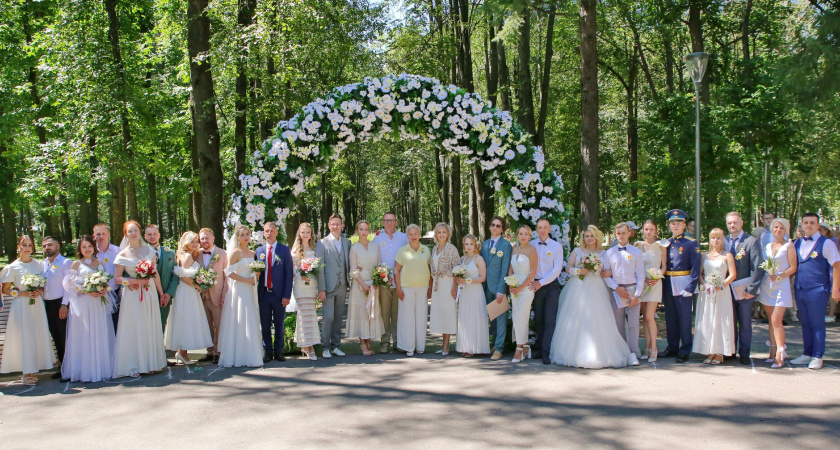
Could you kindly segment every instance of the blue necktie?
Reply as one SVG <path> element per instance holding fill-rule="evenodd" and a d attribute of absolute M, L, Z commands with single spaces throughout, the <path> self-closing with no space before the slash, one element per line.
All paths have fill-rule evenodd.
<path fill-rule="evenodd" d="M 735 253 L 735 251 L 739 238 L 735 238 L 732 242 L 730 250 L 730 253 Z"/>

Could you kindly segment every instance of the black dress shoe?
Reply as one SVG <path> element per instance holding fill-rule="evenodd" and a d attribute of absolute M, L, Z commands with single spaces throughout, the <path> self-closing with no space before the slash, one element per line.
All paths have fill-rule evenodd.
<path fill-rule="evenodd" d="M 658 358 L 666 358 L 673 357 L 677 356 L 677 352 L 673 351 L 664 351 L 658 353 Z"/>
<path fill-rule="evenodd" d="M 220 355 L 214 355 L 213 358 L 213 364 L 217 364 L 219 363 Z"/>
<path fill-rule="evenodd" d="M 544 365 L 548 365 L 552 363 L 551 362 L 550 359 L 543 358 L 542 361 L 542 362 Z"/>
<path fill-rule="evenodd" d="M 265 363 L 269 363 L 273 358 L 273 354 L 269 353 L 266 353 L 263 359 L 264 364 Z"/>
<path fill-rule="evenodd" d="M 539 350 L 535 350 L 537 351 L 533 351 L 531 357 L 533 359 L 541 359 L 542 357 L 542 352 Z"/>
<path fill-rule="evenodd" d="M 61 372 L 62 371 L 58 370 L 51 375 L 51 379 L 60 379 L 61 377 Z"/>
<path fill-rule="evenodd" d="M 751 365 L 751 358 L 748 356 L 741 356 L 740 359 L 740 363 L 743 365 Z"/>
<path fill-rule="evenodd" d="M 284 362 L 286 359 L 284 355 L 282 354 L 278 354 L 273 358 L 276 360 L 280 362 Z"/>
<path fill-rule="evenodd" d="M 677 363 L 687 363 L 689 359 L 689 356 L 687 355 L 677 355 L 676 360 Z"/>
<path fill-rule="evenodd" d="M 196 361 L 201 363 L 214 361 L 213 360 L 214 356 L 208 353 L 201 358 Z"/>
<path fill-rule="evenodd" d="M 62 383 L 69 382 L 72 380 L 68 378 L 61 378 L 61 380 L 60 380 Z"/>

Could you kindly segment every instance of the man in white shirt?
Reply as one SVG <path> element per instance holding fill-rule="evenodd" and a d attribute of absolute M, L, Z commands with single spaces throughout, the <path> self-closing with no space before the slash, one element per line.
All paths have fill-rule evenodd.
<path fill-rule="evenodd" d="M 538 255 L 538 265 L 534 281 L 530 285 L 535 292 L 533 307 L 535 317 L 536 351 L 533 355 L 534 358 L 541 358 L 544 364 L 550 364 L 550 349 L 555 329 L 560 289 L 558 278 L 563 270 L 564 262 L 562 245 L 550 238 L 550 222 L 545 219 L 540 219 L 537 223 L 537 231 L 538 237 L 529 243 L 536 248 Z"/>
<path fill-rule="evenodd" d="M 63 287 L 63 281 L 66 271 L 70 269 L 72 262 L 60 254 L 61 240 L 53 236 L 45 236 L 42 242 L 42 246 L 44 254 L 44 270 L 42 274 L 47 280 L 44 290 L 43 297 L 49 330 L 54 342 L 59 362 L 63 362 L 65 347 L 67 316 L 67 311 L 69 300 L 64 300 L 65 291 Z M 60 377 L 60 370 L 51 376 L 56 379 Z"/>
<path fill-rule="evenodd" d="M 632 365 L 640 365 L 637 358 L 640 352 L 639 343 L 639 329 L 640 299 L 645 283 L 645 271 L 643 257 L 641 250 L 629 244 L 630 229 L 627 223 L 621 223 L 616 226 L 614 231 L 619 244 L 605 251 L 604 272 L 609 271 L 612 275 L 604 278 L 604 282 L 613 292 L 611 303 L 619 332 L 628 344 L 632 353 Z M 625 329 L 629 327 L 629 334 Z"/>
<path fill-rule="evenodd" d="M 93 226 L 94 239 L 96 242 L 98 252 L 97 259 L 103 263 L 105 272 L 113 276 L 115 273 L 115 266 L 114 261 L 119 251 L 119 247 L 110 243 L 110 232 L 108 226 L 103 223 L 99 223 Z M 121 298 L 121 290 L 113 278 L 107 283 L 116 296 L 116 304 L 117 309 L 112 316 L 114 324 L 115 333 L 118 325 L 119 309 Z"/>
<path fill-rule="evenodd" d="M 381 262 L 391 269 L 394 269 L 395 258 L 399 249 L 408 244 L 408 237 L 403 233 L 396 230 L 397 224 L 396 215 L 392 212 L 386 212 L 382 218 L 383 230 L 372 241 L 379 249 Z M 382 317 L 384 333 L 381 338 L 380 347 L 380 353 L 388 353 L 392 342 L 396 346 L 399 299 L 392 281 L 392 288 L 379 288 L 380 302 L 380 317 Z"/>
<path fill-rule="evenodd" d="M 829 239 L 819 233 L 819 216 L 813 213 L 805 213 L 801 221 L 806 236 L 795 241 L 794 246 L 797 252 L 798 264 L 797 273 L 794 282 L 794 292 L 803 334 L 803 354 L 789 362 L 793 364 L 807 364 L 810 369 L 822 369 L 825 349 L 826 331 L 824 316 L 830 296 L 834 301 L 840 301 L 840 254 L 836 245 Z"/>

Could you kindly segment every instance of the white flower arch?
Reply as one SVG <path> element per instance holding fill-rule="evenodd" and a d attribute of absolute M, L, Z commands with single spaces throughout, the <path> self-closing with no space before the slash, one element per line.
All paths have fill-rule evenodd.
<path fill-rule="evenodd" d="M 514 224 L 528 223 L 533 226 L 541 217 L 550 220 L 552 237 L 569 249 L 569 216 L 559 198 L 563 188 L 562 178 L 555 173 L 544 176 L 545 158 L 542 148 L 531 145 L 531 136 L 516 123 L 510 113 L 495 108 L 478 95 L 452 85 L 445 86 L 437 79 L 403 74 L 372 78 L 338 88 L 305 106 L 290 120 L 279 122 L 272 137 L 264 142 L 262 151 L 256 151 L 251 157 L 252 174 L 240 175 L 241 189 L 232 196 L 232 210 L 224 225 L 246 222 L 253 227 L 270 220 L 284 222 L 290 212 L 288 207 L 318 173 L 325 172 L 333 160 L 352 144 L 391 138 L 404 140 L 437 141 L 450 153 L 462 156 L 468 165 L 477 165 L 487 172 L 497 194 L 502 196 L 506 211 Z"/>

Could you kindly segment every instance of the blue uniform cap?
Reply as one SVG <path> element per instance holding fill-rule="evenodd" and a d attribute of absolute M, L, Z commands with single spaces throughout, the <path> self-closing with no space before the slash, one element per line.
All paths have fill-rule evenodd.
<path fill-rule="evenodd" d="M 680 209 L 673 209 L 668 211 L 666 215 L 666 220 L 670 222 L 671 221 L 679 221 L 688 222 L 688 214 Z"/>

